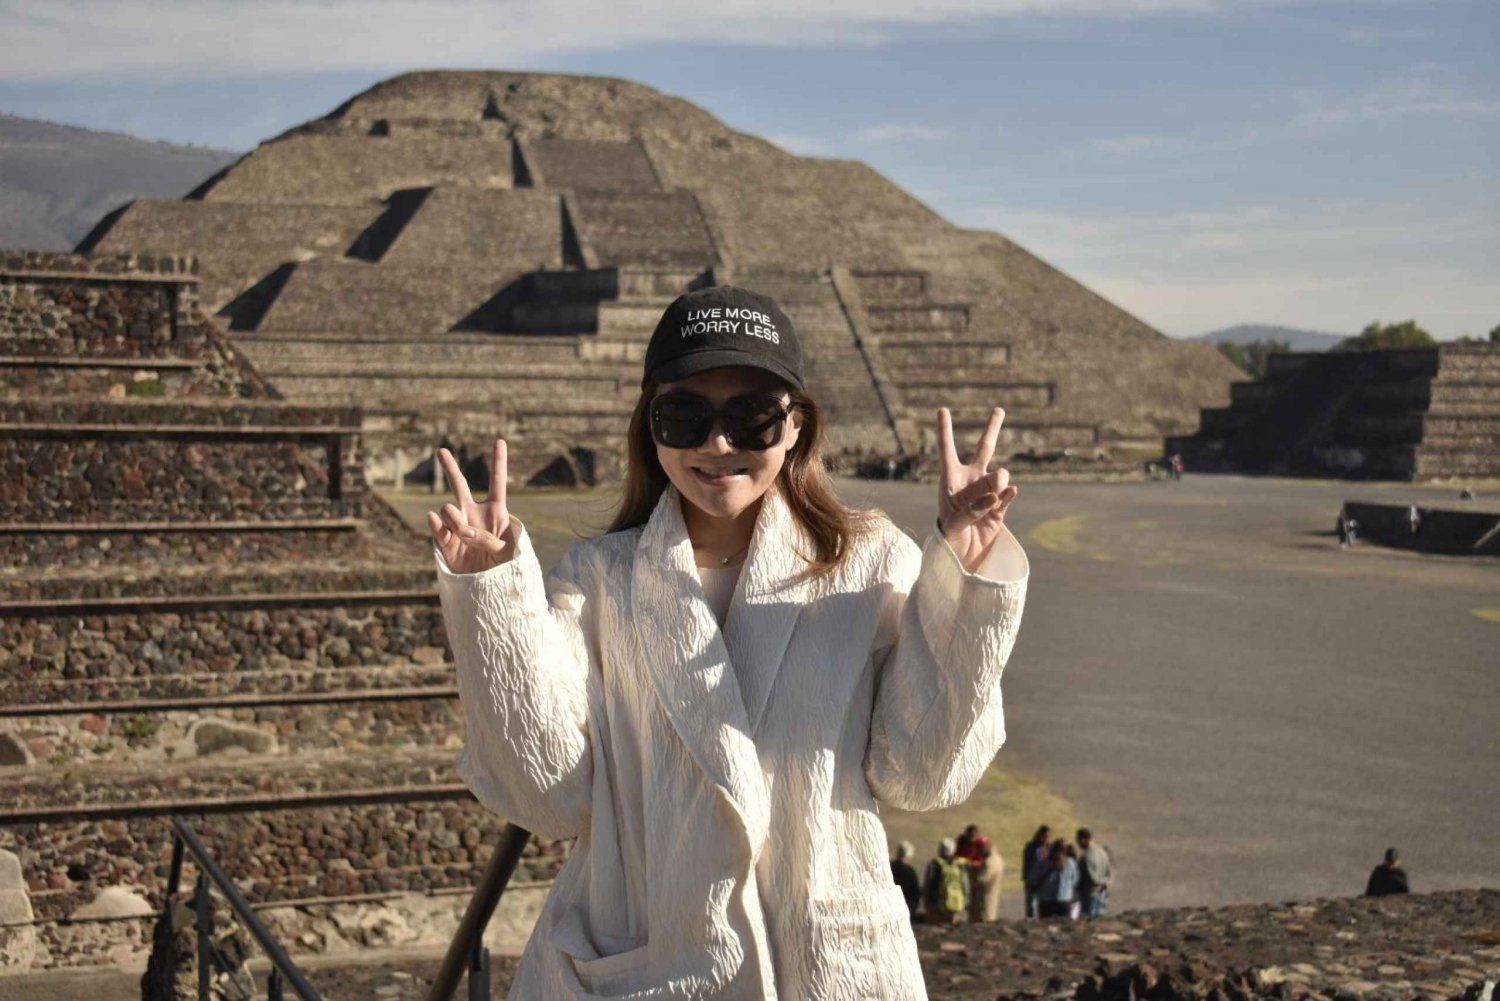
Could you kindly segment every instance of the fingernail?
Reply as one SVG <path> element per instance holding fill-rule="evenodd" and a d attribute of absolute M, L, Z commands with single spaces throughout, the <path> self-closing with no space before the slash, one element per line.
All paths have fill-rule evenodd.
<path fill-rule="evenodd" d="M 477 531 L 473 528 L 465 528 L 463 531 L 463 535 L 467 538 L 473 538 L 477 536 Z"/>

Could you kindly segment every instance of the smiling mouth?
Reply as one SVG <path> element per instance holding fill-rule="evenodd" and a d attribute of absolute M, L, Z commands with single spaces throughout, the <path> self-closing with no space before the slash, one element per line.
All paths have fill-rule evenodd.
<path fill-rule="evenodd" d="M 736 476 L 748 474 L 748 467 L 707 469 L 700 467 L 691 467 L 696 477 L 703 481 L 710 483 L 724 483 Z"/>

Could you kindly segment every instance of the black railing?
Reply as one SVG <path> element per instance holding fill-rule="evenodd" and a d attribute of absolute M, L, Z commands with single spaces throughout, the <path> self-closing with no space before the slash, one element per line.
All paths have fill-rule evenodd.
<path fill-rule="evenodd" d="M 171 922 L 171 908 L 179 890 L 185 851 L 191 852 L 199 868 L 194 897 L 196 916 L 198 987 L 199 1001 L 210 1001 L 214 967 L 228 971 L 228 965 L 213 946 L 213 905 L 209 883 L 216 885 L 243 926 L 248 929 L 272 962 L 267 988 L 269 1001 L 284 1001 L 284 986 L 289 984 L 296 995 L 305 1001 L 322 1001 L 321 997 L 252 908 L 238 888 L 212 858 L 194 830 L 180 816 L 172 819 L 174 833 L 173 851 L 163 921 Z"/>
<path fill-rule="evenodd" d="M 530 832 L 513 824 L 508 824 L 499 837 L 496 850 L 471 898 L 426 1001 L 450 1001 L 460 979 L 468 971 L 468 1001 L 490 1001 L 490 961 L 488 949 L 483 945 L 483 934 L 530 838 Z"/>

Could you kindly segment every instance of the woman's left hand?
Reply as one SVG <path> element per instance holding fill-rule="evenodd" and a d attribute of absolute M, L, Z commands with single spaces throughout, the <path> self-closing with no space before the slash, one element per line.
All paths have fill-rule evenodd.
<path fill-rule="evenodd" d="M 981 437 L 972 462 L 966 465 L 961 462 L 955 447 L 951 415 L 947 407 L 938 410 L 939 451 L 941 467 L 939 483 L 938 521 L 944 536 L 965 568 L 972 572 L 976 571 L 994 541 L 1004 529 L 1004 519 L 1009 506 L 1018 494 L 1018 488 L 1010 484 L 1008 471 L 1004 468 L 988 471 L 1004 418 L 1003 408 L 995 407 Z"/>

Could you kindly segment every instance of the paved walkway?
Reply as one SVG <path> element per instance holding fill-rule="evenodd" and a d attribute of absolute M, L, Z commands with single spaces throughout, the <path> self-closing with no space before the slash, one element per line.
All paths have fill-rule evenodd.
<path fill-rule="evenodd" d="M 1191 475 L 1179 482 L 1023 485 L 1011 519 L 1033 562 L 1027 617 L 1006 679 L 1009 741 L 1000 760 L 1073 802 L 1116 853 L 1120 874 L 1115 906 L 1136 907 L 1266 901 L 1357 893 L 1386 846 L 1400 847 L 1417 890 L 1500 884 L 1500 609 L 1500 561 L 1417 555 L 1365 547 L 1340 551 L 1332 531 L 1344 499 L 1456 504 L 1457 490 L 1398 485 Z M 568 524 L 599 524 L 608 505 L 596 497 L 517 495 L 516 508 L 546 525 L 544 560 L 562 552 Z M 925 533 L 934 509 L 933 486 L 845 481 L 840 488 L 851 501 L 880 506 L 911 531 Z M 1021 846 L 1000 845 L 1010 864 Z"/>

